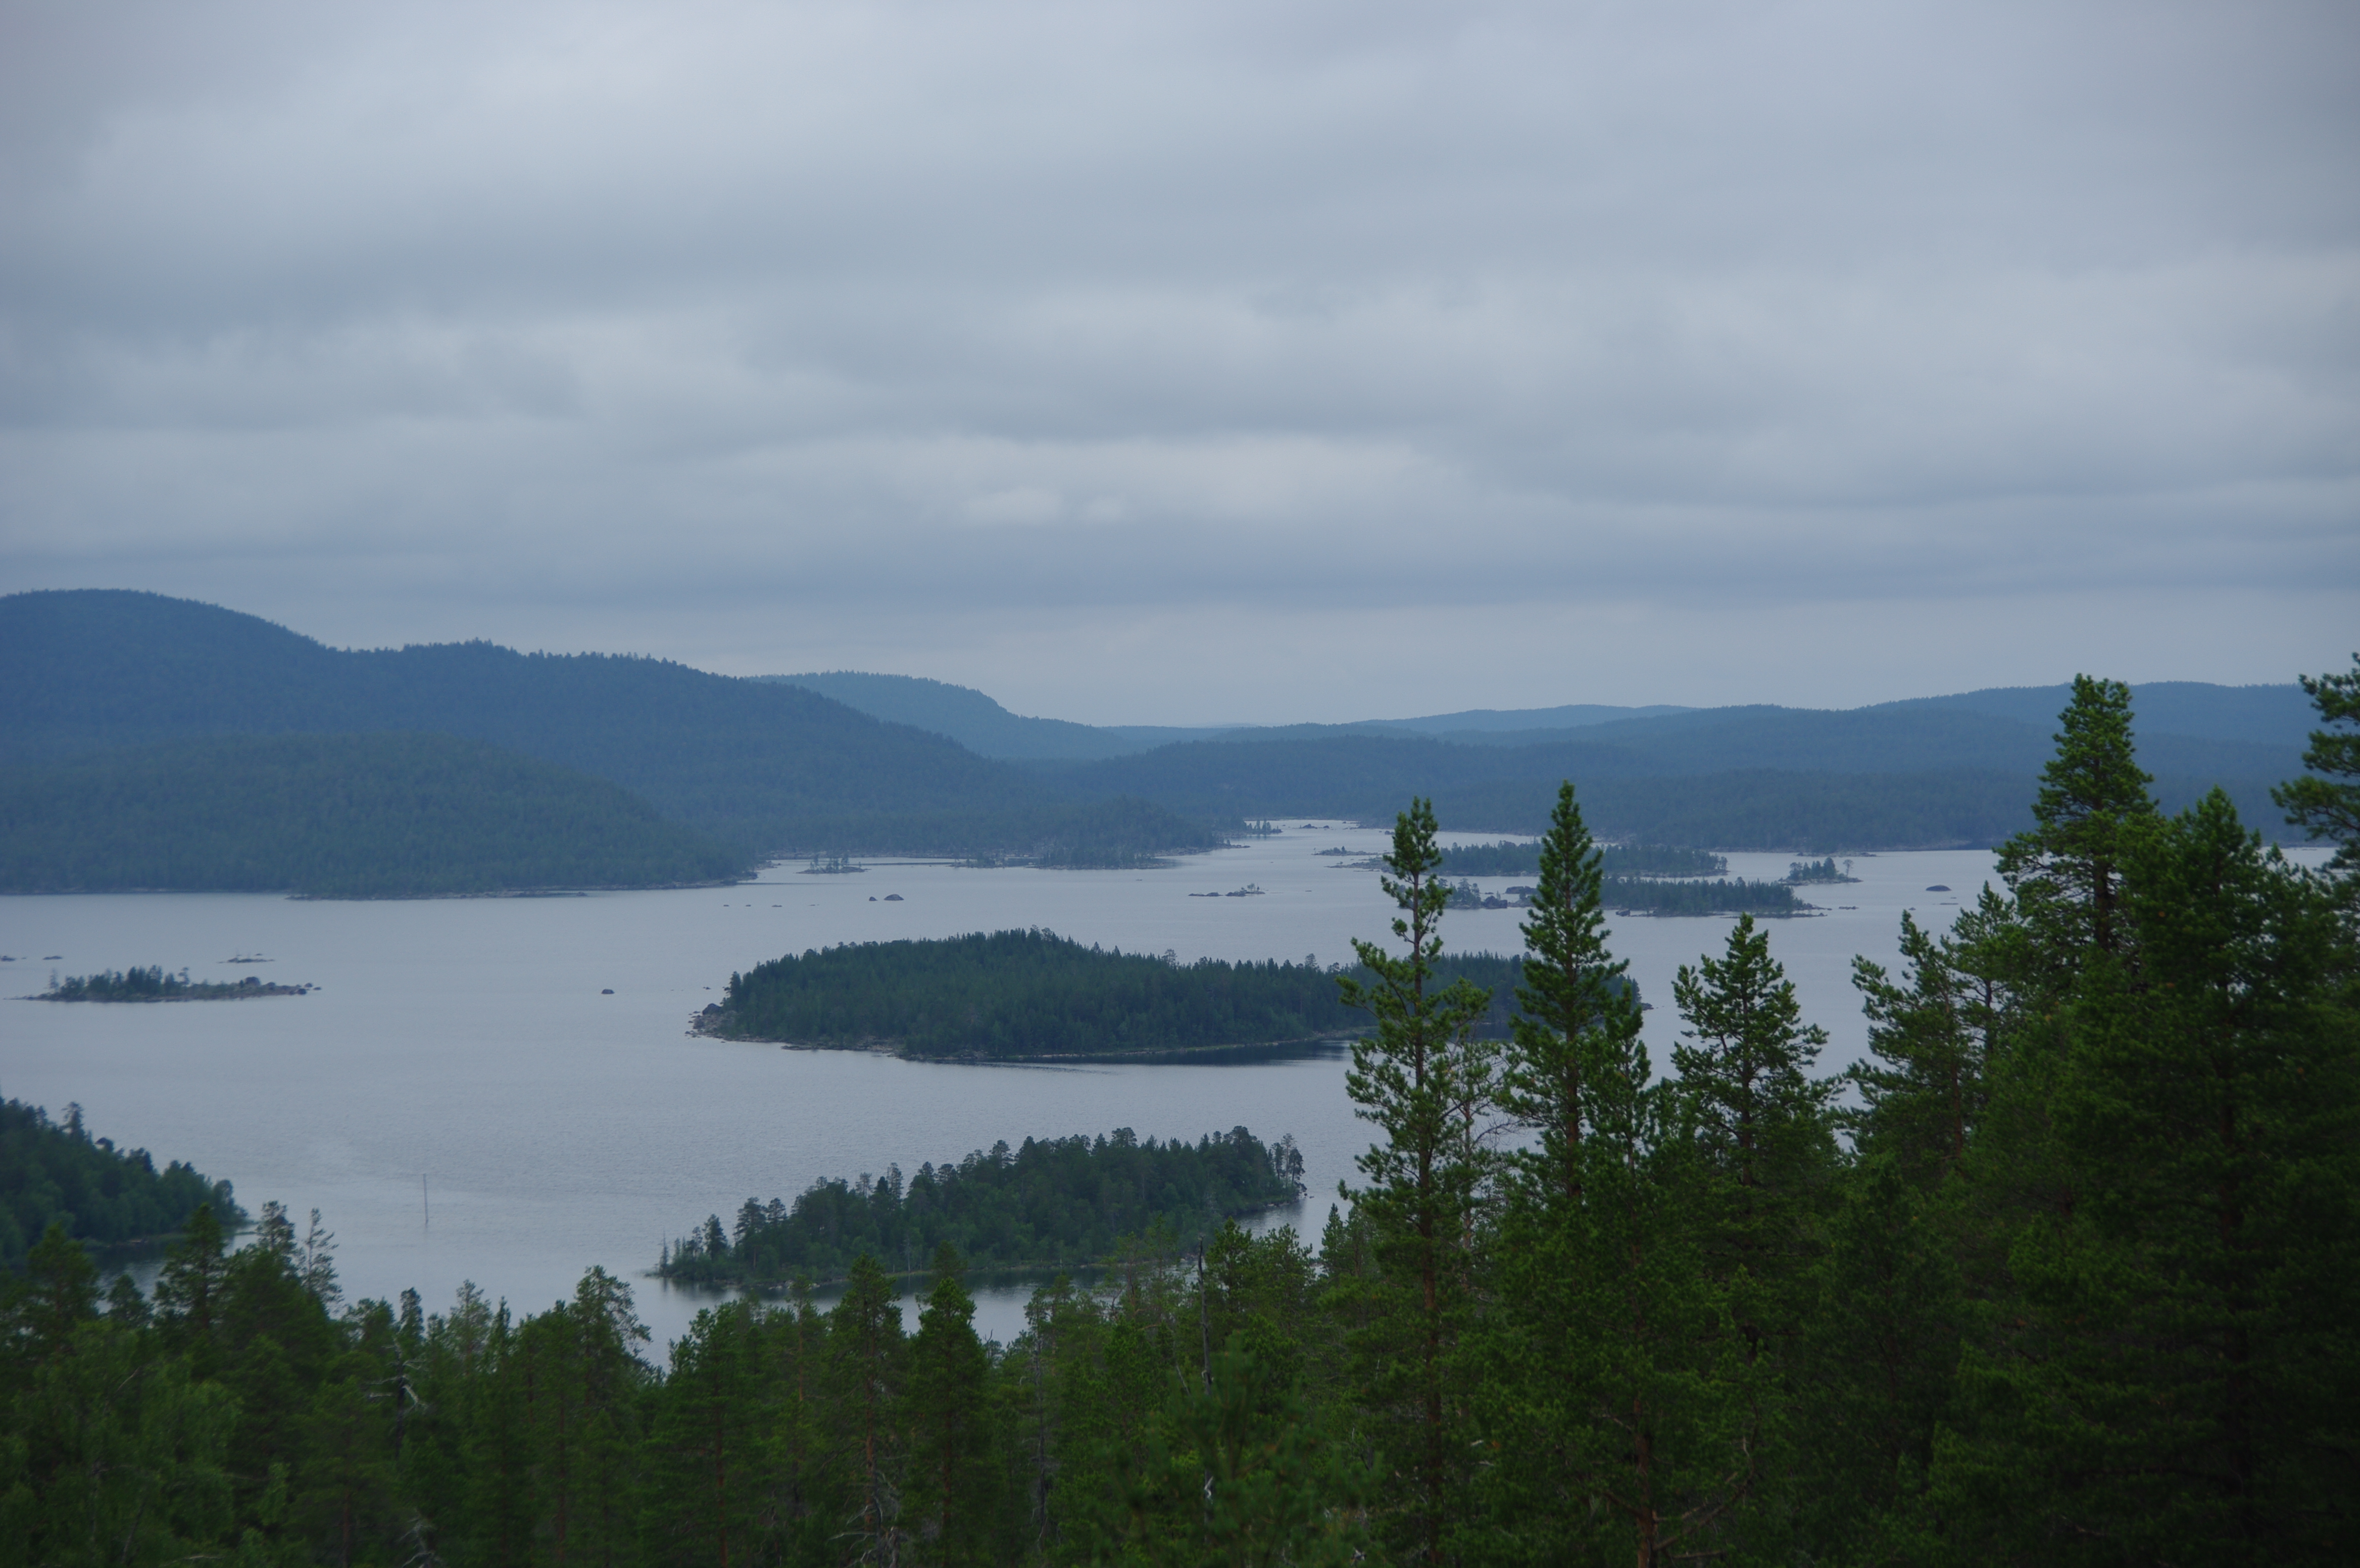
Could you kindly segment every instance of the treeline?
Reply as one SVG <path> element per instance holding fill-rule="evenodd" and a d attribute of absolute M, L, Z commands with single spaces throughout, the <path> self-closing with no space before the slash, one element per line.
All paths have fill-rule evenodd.
<path fill-rule="evenodd" d="M 95 752 L 49 764 L 0 768 L 0 888 L 19 893 L 138 889 L 290 892 L 325 897 L 396 897 L 495 893 L 561 887 L 640 887 L 729 881 L 751 870 L 744 853 L 660 816 L 617 785 L 481 742 L 435 734 L 224 736 Z"/>
<path fill-rule="evenodd" d="M 2267 851 L 2223 796 L 2166 816 L 2135 762 L 2122 687 L 2080 682 L 2027 831 L 2001 850 L 2002 882 L 1946 934 L 1903 924 L 1900 970 L 1858 964 L 1871 1056 L 1838 1078 L 1815 1071 L 1822 1040 L 1751 920 L 1677 977 L 1675 1076 L 1656 1078 L 1604 931 L 1597 859 L 1567 787 L 1542 860 L 1513 1038 L 1482 1041 L 1477 988 L 1436 983 L 1446 894 L 1427 803 L 1402 815 L 1392 852 L 1407 951 L 1362 943 L 1353 994 L 1371 1014 L 1346 1086 L 1374 1137 L 1313 1256 L 1292 1234 L 1217 1233 L 1197 1259 L 1120 1258 L 1104 1289 L 1042 1288 L 1009 1345 L 980 1343 L 955 1257 L 944 1255 L 912 1335 L 878 1260 L 858 1260 L 834 1309 L 737 1301 L 702 1313 L 660 1369 L 642 1362 L 627 1289 L 595 1269 L 571 1301 L 519 1321 L 467 1288 L 448 1313 L 369 1302 L 338 1317 L 324 1247 L 268 1210 L 257 1242 L 232 1256 L 196 1222 L 148 1300 L 120 1281 L 104 1305 L 86 1255 L 53 1231 L 6 1301 L 0 1533 L 24 1561 L 171 1561 L 696 1563 L 1590 1563 L 2141 1564 L 2344 1563 L 2360 1543 L 2360 1333 L 2348 1307 L 2360 1294 L 2360 733 L 2324 731 L 2284 804 L 2342 845 L 2329 872 L 2310 873 Z M 2329 719 L 2360 724 L 2359 666 L 2313 686 Z"/>
<path fill-rule="evenodd" d="M 38 995 L 38 1000 L 59 1002 L 105 1002 L 134 1003 L 186 1000 L 217 1000 L 302 993 L 306 987 L 266 984 L 257 977 L 248 976 L 235 983 L 191 981 L 185 970 L 175 975 L 158 966 L 134 966 L 126 970 L 104 970 L 86 976 L 67 977 Z"/>
<path fill-rule="evenodd" d="M 104 1246 L 175 1235 L 202 1204 L 235 1223 L 245 1217 L 234 1203 L 229 1181 L 213 1182 L 178 1160 L 158 1172 L 146 1149 L 120 1150 L 106 1137 L 93 1137 L 84 1127 L 80 1105 L 69 1105 L 63 1124 L 51 1123 L 44 1109 L 10 1099 L 0 1102 L 0 1268 L 22 1268 L 31 1244 L 55 1221 L 75 1243 Z"/>
<path fill-rule="evenodd" d="M 1809 912 L 1814 906 L 1800 901 L 1787 884 L 1737 879 L 1696 881 L 1653 878 L 1606 877 L 1601 880 L 1601 896 L 1616 913 L 1696 916 L 1732 914 L 1754 914 L 1780 917 Z"/>
<path fill-rule="evenodd" d="M 860 1257 L 875 1259 L 901 1273 L 924 1268 L 946 1245 L 972 1266 L 1052 1269 L 1086 1266 L 1115 1255 L 1130 1237 L 1195 1238 L 1218 1229 L 1224 1219 L 1301 1198 L 1303 1161 L 1290 1136 L 1268 1146 L 1239 1126 L 1224 1136 L 1141 1142 L 1130 1127 L 1098 1138 L 1027 1139 L 1012 1152 L 1004 1141 L 956 1163 L 926 1163 L 905 1183 L 897 1165 L 879 1178 L 818 1180 L 792 1201 L 748 1200 L 727 1231 L 716 1214 L 698 1232 L 668 1245 L 657 1271 L 664 1277 L 701 1283 L 825 1283 L 843 1278 Z"/>
<path fill-rule="evenodd" d="M 1725 857 L 1706 850 L 1666 844 L 1608 844 L 1600 846 L 1602 868 L 1609 877 L 1705 877 L 1725 875 L 1728 868 Z M 1533 874 L 1538 866 L 1538 844 L 1502 840 L 1494 844 L 1459 845 L 1444 850 L 1444 872 L 1450 876 L 1505 877 Z"/>
<path fill-rule="evenodd" d="M 702 1028 L 723 1037 L 838 1047 L 889 1046 L 909 1056 L 1004 1058 L 1131 1055 L 1306 1040 L 1349 1032 L 1358 1017 L 1339 998 L 1335 968 L 1305 961 L 1230 962 L 1208 958 L 1183 966 L 1160 957 L 1090 948 L 1043 929 L 972 934 L 954 938 L 849 944 L 783 957 L 731 976 L 723 999 Z M 1490 1025 L 1502 1029 L 1517 960 L 1484 954 L 1452 955 L 1449 969 L 1500 993 L 1502 1010 Z"/>

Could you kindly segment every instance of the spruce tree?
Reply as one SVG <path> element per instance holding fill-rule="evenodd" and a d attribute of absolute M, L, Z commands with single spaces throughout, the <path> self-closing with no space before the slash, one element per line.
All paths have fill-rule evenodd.
<path fill-rule="evenodd" d="M 1747 915 L 1733 926 L 1722 959 L 1706 957 L 1677 972 L 1674 994 L 1688 1029 L 1673 1054 L 1683 1095 L 1693 1108 L 1699 1158 L 1711 1185 L 1705 1242 L 1720 1277 L 1730 1284 L 1749 1360 L 1775 1349 L 1775 1340 L 1794 1333 L 1801 1309 L 1798 1284 L 1808 1266 L 1815 1215 L 1828 1195 L 1836 1159 L 1830 1103 L 1836 1083 L 1808 1076 L 1827 1037 L 1824 1029 L 1803 1024 L 1792 983 L 1769 952 L 1767 934 Z"/>
<path fill-rule="evenodd" d="M 2124 835 L 2133 824 L 2156 815 L 2147 776 L 2136 763 L 2129 688 L 2121 683 L 2076 675 L 2069 706 L 2060 715 L 2056 754 L 2046 766 L 2033 808 L 2036 826 L 2000 846 L 1997 866 L 2015 894 L 2020 916 L 2036 937 L 2040 971 L 2054 983 L 2085 953 L 2111 953 L 2117 948 Z"/>
<path fill-rule="evenodd" d="M 1994 1032 L 2001 1025 L 1998 999 L 1988 982 L 1965 970 L 1957 941 L 1921 928 L 1911 913 L 1903 912 L 1899 947 L 1906 968 L 1904 979 L 1896 983 L 1883 966 L 1861 956 L 1853 961 L 1854 984 L 1864 999 L 1870 1057 L 1846 1069 L 1844 1078 L 1859 1092 L 1861 1107 L 1841 1115 L 1863 1156 L 1886 1156 L 1913 1184 L 1929 1187 L 1958 1169 L 1982 1115 L 1988 1092 L 1987 1068 Z"/>
<path fill-rule="evenodd" d="M 1474 1026 L 1489 1009 L 1489 994 L 1462 980 L 1439 983 L 1440 921 L 1449 895 L 1430 801 L 1417 799 L 1397 819 L 1382 887 L 1402 911 L 1392 930 L 1406 949 L 1397 957 L 1380 943 L 1354 940 L 1370 981 L 1338 977 L 1344 1002 L 1374 1014 L 1373 1032 L 1354 1044 L 1346 1083 L 1360 1116 L 1380 1127 L 1384 1139 L 1355 1160 L 1365 1185 L 1343 1191 L 1369 1219 L 1379 1270 L 1376 1320 L 1360 1342 L 1358 1390 L 1403 1481 L 1393 1534 L 1403 1551 L 1438 1563 L 1465 1515 L 1465 1398 L 1453 1361 L 1469 1311 L 1477 1208 L 1488 1166 L 1489 1102 L 1493 1091 L 1491 1051 L 1472 1037 Z"/>
<path fill-rule="evenodd" d="M 1539 845 L 1539 869 L 1531 917 L 1524 921 L 1525 952 L 1502 1085 L 1502 1103 L 1535 1138 L 1534 1146 L 1514 1159 L 1524 1184 L 1549 1214 L 1569 1215 L 1579 1207 L 1581 1190 L 1581 1145 L 1590 1113 L 1584 1086 L 1601 1076 L 1628 1072 L 1643 1021 L 1638 996 L 1626 977 L 1627 964 L 1614 960 L 1607 948 L 1600 860 L 1568 782 L 1561 784 L 1548 832 Z"/>
<path fill-rule="evenodd" d="M 2057 1146 L 2074 1201 L 2029 1218 L 2010 1249 L 2015 1294 L 1966 1365 L 1967 1419 L 1939 1478 L 1950 1508 L 1972 1524 L 1968 1550 L 2072 1561 L 2328 1561 L 2354 1544 L 2350 1454 L 2360 1450 L 2360 1340 L 2349 1324 L 2360 1195 L 2360 1035 L 2344 988 L 2353 965 L 2352 937 L 2322 892 L 2244 830 L 2218 791 L 2174 821 L 2146 821 L 2125 834 L 2116 948 L 2088 959 L 2063 1014 L 2067 1053 L 2053 1094 Z"/>

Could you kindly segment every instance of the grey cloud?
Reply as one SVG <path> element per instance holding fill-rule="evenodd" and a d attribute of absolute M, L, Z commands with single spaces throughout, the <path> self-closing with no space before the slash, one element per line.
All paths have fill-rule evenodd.
<path fill-rule="evenodd" d="M 113 579 L 170 561 L 166 588 L 242 584 L 351 623 L 606 646 L 628 624 L 654 650 L 764 669 L 870 661 L 926 673 L 1020 646 L 1011 672 L 1082 663 L 1112 693 L 1141 674 L 1102 652 L 1121 625 L 1222 623 L 1271 657 L 1321 658 L 1233 620 L 1300 615 L 1356 647 L 1379 606 L 1613 624 L 1688 604 L 1748 614 L 1910 601 L 2032 639 L 2039 680 L 2120 646 L 2139 616 L 2218 596 L 2214 678 L 2260 678 L 2228 654 L 2293 637 L 2330 661 L 2360 604 L 2360 183 L 2350 181 L 2360 24 L 2340 5 L 1022 5 L 154 7 L 127 27 L 83 6 L 24 5 L 0 26 L 0 563 L 7 587 Z M 1828 657 L 1772 651 L 1799 702 L 1852 691 Z M 2000 654 L 1961 642 L 1948 685 L 1985 685 Z M 2272 628 L 2233 620 L 2275 589 L 2288 595 Z M 765 657 L 759 604 L 797 607 Z M 1725 693 L 1654 688 L 1589 699 L 1704 700 Z M 1480 655 L 1452 654 L 1450 680 L 1497 680 Z M 1177 629 L 1137 645 L 1145 663 L 1189 644 Z M 2081 613 L 1998 615 L 2066 594 Z M 1590 646 L 1562 627 L 1533 648 Z"/>

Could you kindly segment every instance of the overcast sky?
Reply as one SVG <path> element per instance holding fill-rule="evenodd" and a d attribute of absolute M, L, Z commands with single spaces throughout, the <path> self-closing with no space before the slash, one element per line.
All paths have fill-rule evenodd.
<path fill-rule="evenodd" d="M 126 586 L 206 598 L 346 646 L 484 637 L 516 646 L 646 652 L 733 674 L 859 667 L 981 686 L 1015 709 L 1103 723 L 1323 720 L 1561 702 L 1842 705 L 2072 674 L 2258 683 L 2345 664 L 2360 632 L 2360 5 L 2322 4 L 1836 3 L 1088 3 L 132 5 L 0 1 L 0 588 Z"/>

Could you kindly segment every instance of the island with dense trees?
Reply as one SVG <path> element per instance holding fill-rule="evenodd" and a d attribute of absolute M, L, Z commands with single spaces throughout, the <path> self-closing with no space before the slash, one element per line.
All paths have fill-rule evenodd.
<path fill-rule="evenodd" d="M 668 1245 L 657 1272 L 664 1278 L 700 1283 L 783 1284 L 799 1277 L 820 1284 L 842 1278 L 863 1255 L 904 1274 L 929 1266 L 945 1245 L 974 1266 L 1051 1271 L 1091 1265 L 1113 1255 L 1130 1240 L 1158 1234 L 1185 1244 L 1219 1230 L 1224 1220 L 1296 1201 L 1304 1194 L 1302 1157 L 1289 1136 L 1266 1146 L 1240 1125 L 1223 1135 L 1159 1142 L 1121 1127 L 1109 1135 L 1025 1141 L 1012 1151 L 1004 1141 L 956 1162 L 925 1163 L 905 1181 L 898 1164 L 880 1176 L 817 1180 L 792 1202 L 748 1199 L 728 1230 L 713 1215 L 700 1230 Z"/>
<path fill-rule="evenodd" d="M 1338 996 L 1339 966 L 1320 967 L 1315 959 L 1233 963 L 1208 959 L 1183 965 L 1163 957 L 1087 947 L 1043 929 L 976 933 L 954 938 L 847 944 L 784 957 L 731 975 L 724 997 L 697 1020 L 698 1031 L 722 1037 L 830 1047 L 884 1048 L 915 1058 L 986 1059 L 1137 1057 L 1333 1039 L 1353 1032 L 1360 1019 Z M 1504 1032 L 1518 960 L 1478 952 L 1444 959 L 1448 970 L 1492 992 L 1496 1004 L 1482 1022 L 1495 1033 Z"/>
<path fill-rule="evenodd" d="M 1725 875 L 1729 866 L 1724 856 L 1706 850 L 1664 844 L 1604 844 L 1599 848 L 1602 873 L 1613 879 L 1715 877 Z M 1495 843 L 1454 846 L 1444 850 L 1443 870 L 1452 877 L 1499 877 L 1529 875 L 1537 872 L 1539 844 L 1503 839 Z"/>
<path fill-rule="evenodd" d="M 1004 1344 L 979 1337 L 957 1247 L 938 1243 L 912 1329 L 898 1299 L 909 1253 L 856 1255 L 834 1302 L 717 1298 L 671 1346 L 654 1349 L 625 1282 L 592 1267 L 570 1300 L 519 1314 L 468 1284 L 433 1312 L 414 1294 L 344 1305 L 323 1236 L 268 1204 L 242 1248 L 200 1206 L 150 1291 L 101 1276 L 60 1218 L 0 1288 L 0 1552 L 27 1563 L 858 1564 L 1440 1563 L 2245 1565 L 2348 1563 L 2360 1536 L 2360 667 L 2307 683 L 2326 723 L 2278 805 L 2338 847 L 2323 870 L 2269 850 L 2221 792 L 2167 815 L 2138 762 L 2123 685 L 2078 680 L 2023 830 L 2000 850 L 1997 882 L 1939 931 L 1902 918 L 1898 964 L 1856 963 L 1869 1054 L 1831 1074 L 1763 925 L 1742 918 L 1674 982 L 1679 1035 L 1659 1076 L 1609 938 L 1600 868 L 1570 784 L 1560 786 L 1542 850 L 1509 1036 L 1480 1034 L 1480 989 L 1444 981 L 1442 926 L 1450 905 L 1429 800 L 1400 813 L 1387 881 L 1404 940 L 1358 944 L 1351 997 L 1368 1007 L 1344 1086 L 1371 1136 L 1312 1247 L 1292 1229 L 1120 1239 L 1100 1280 L 1045 1282 Z M 1097 1140 L 1040 1155 L 1043 1185 L 1098 1215 Z M 876 1222 L 875 1183 L 814 1202 L 797 1240 Z"/>
<path fill-rule="evenodd" d="M 133 967 L 126 970 L 106 970 L 85 976 L 68 977 L 29 999 L 54 1002 L 145 1003 L 187 1001 L 231 1000 L 308 994 L 310 985 L 269 983 L 251 974 L 234 983 L 191 981 L 185 968 L 176 975 L 158 966 Z"/>

